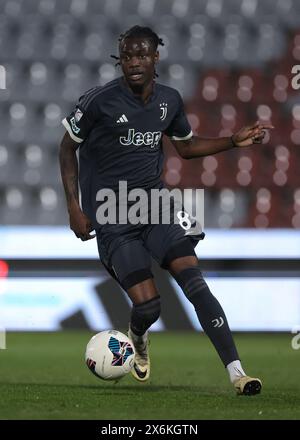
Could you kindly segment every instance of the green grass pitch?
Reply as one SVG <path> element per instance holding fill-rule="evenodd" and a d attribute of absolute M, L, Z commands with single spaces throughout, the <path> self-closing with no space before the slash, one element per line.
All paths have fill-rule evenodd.
<path fill-rule="evenodd" d="M 260 377 L 263 381 L 262 394 L 257 396 L 236 396 L 226 372 L 213 348 L 205 335 L 194 332 L 151 333 L 151 343 L 150 347 L 152 368 L 151 379 L 146 383 L 137 383 L 130 373 L 117 384 L 102 381 L 94 376 L 85 365 L 83 358 L 86 344 L 92 335 L 90 332 L 74 332 L 55 333 L 13 333 L 7 335 L 7 350 L 0 350 L 0 419 L 119 419 L 123 420 L 152 419 L 300 419 L 300 350 L 292 350 L 291 345 L 292 334 L 237 334 L 235 338 L 246 371 L 251 375 Z"/>

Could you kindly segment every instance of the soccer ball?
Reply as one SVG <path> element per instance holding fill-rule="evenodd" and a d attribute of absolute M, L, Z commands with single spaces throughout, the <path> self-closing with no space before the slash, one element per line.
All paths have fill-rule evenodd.
<path fill-rule="evenodd" d="M 98 377 L 104 380 L 117 380 L 123 377 L 133 368 L 134 362 L 135 352 L 133 344 L 129 338 L 121 332 L 114 330 L 109 330 L 107 331 L 103 331 L 93 336 L 87 345 L 85 355 L 85 361 L 90 371 Z"/>

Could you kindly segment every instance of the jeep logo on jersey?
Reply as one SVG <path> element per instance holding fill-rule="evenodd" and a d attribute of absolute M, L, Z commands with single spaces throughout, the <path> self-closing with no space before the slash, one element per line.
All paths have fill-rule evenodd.
<path fill-rule="evenodd" d="M 162 132 L 159 131 L 155 132 L 147 132 L 143 133 L 139 132 L 135 132 L 135 129 L 129 129 L 128 132 L 127 137 L 120 137 L 120 140 L 119 138 L 121 144 L 126 146 L 131 145 L 140 146 L 144 145 L 149 146 L 152 148 L 158 145 L 160 141 L 162 136 Z"/>

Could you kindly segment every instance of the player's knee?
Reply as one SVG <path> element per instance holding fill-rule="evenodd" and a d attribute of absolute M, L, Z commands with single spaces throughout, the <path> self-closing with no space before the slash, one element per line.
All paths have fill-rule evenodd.
<path fill-rule="evenodd" d="M 198 265 L 186 268 L 179 273 L 174 275 L 174 277 L 177 282 L 182 289 L 186 296 L 193 304 L 197 303 L 197 299 L 201 295 L 208 294 L 212 295 L 207 284 L 203 277 L 202 273 Z"/>
<path fill-rule="evenodd" d="M 169 265 L 169 270 L 172 275 L 181 273 L 182 271 L 191 267 L 198 267 L 198 260 L 196 256 L 186 256 L 178 258 L 177 258 L 171 261 Z"/>
<path fill-rule="evenodd" d="M 159 318 L 161 310 L 161 303 L 159 294 L 153 298 L 145 302 L 133 305 L 132 312 L 132 316 L 133 320 L 137 319 L 143 322 L 147 328 L 149 327 Z"/>

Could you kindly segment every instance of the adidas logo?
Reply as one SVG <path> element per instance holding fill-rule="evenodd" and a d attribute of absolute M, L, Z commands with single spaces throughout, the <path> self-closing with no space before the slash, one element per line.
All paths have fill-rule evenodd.
<path fill-rule="evenodd" d="M 125 114 L 123 114 L 117 121 L 117 123 L 121 123 L 128 122 L 128 120 Z"/>

